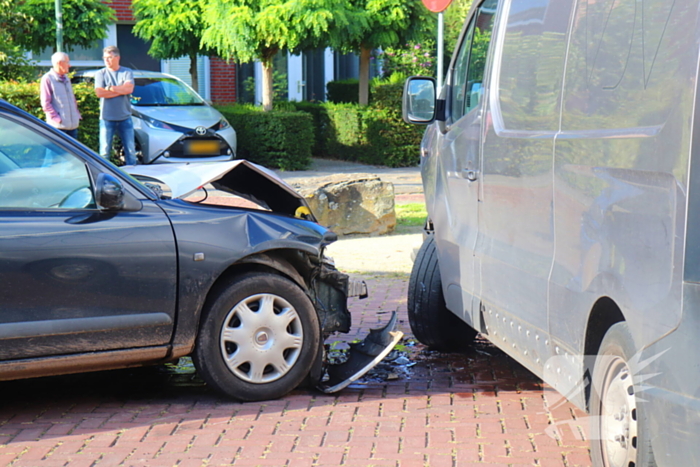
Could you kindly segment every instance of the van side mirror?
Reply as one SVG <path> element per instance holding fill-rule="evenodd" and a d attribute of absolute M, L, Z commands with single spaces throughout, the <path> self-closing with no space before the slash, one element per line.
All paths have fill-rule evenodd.
<path fill-rule="evenodd" d="M 408 78 L 405 84 L 403 93 L 402 112 L 403 120 L 408 123 L 417 124 L 430 124 L 435 120 L 436 114 L 436 88 L 435 79 L 430 77 L 419 77 L 416 76 Z"/>
<path fill-rule="evenodd" d="M 108 173 L 100 173 L 97 178 L 96 187 L 96 201 L 99 207 L 105 210 L 113 211 L 122 209 L 124 205 L 124 188 L 119 179 Z"/>

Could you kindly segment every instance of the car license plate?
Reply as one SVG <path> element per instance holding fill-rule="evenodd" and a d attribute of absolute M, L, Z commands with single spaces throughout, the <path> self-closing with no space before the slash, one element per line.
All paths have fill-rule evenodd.
<path fill-rule="evenodd" d="M 208 141 L 191 141 L 187 143 L 185 149 L 188 154 L 197 155 L 218 155 L 220 151 L 219 141 L 215 140 Z"/>

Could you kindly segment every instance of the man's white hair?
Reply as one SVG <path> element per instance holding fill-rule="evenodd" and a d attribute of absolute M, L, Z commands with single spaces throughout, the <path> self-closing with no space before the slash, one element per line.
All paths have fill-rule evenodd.
<path fill-rule="evenodd" d="M 55 52 L 51 57 L 51 61 L 54 66 L 63 61 L 68 60 L 69 60 L 69 55 L 63 52 Z"/>

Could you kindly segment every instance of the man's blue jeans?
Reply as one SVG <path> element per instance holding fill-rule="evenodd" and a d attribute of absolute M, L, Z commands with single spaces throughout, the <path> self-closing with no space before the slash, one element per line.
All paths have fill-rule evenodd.
<path fill-rule="evenodd" d="M 100 130 L 99 134 L 100 144 L 100 156 L 108 160 L 110 159 L 114 134 L 117 133 L 121 140 L 124 148 L 125 158 L 126 165 L 136 165 L 135 144 L 133 124 L 131 117 L 121 121 L 114 121 L 100 120 Z"/>

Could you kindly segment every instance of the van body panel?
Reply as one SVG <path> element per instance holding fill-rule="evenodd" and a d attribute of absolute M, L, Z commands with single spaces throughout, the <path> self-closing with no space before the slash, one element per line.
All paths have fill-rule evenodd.
<path fill-rule="evenodd" d="M 597 304 L 615 320 L 624 319 L 640 355 L 631 364 L 637 390 L 643 392 L 639 399 L 650 419 L 651 442 L 659 466 L 700 465 L 700 446 L 695 440 L 700 429 L 700 338 L 700 194 L 700 170 L 691 163 L 699 163 L 700 137 L 694 113 L 698 105 L 698 72 L 700 60 L 700 0 L 488 0 L 475 3 L 465 24 L 442 91 L 446 118 L 429 126 L 423 139 L 421 165 L 428 212 L 433 225 L 447 307 L 498 346 L 582 408 L 586 408 L 587 369 L 586 348 L 595 354 L 610 324 L 601 329 L 591 317 Z M 476 78 L 471 69 L 475 63 L 485 71 Z"/>
<path fill-rule="evenodd" d="M 498 37 L 491 46 L 494 56 L 489 92 L 490 104 L 483 133 L 483 162 L 482 201 L 479 205 L 479 245 L 477 254 L 481 263 L 481 299 L 487 303 L 485 321 L 489 327 L 517 358 L 541 376 L 553 351 L 549 337 L 548 308 L 548 283 L 555 250 L 554 221 L 553 176 L 554 141 L 559 127 L 561 92 L 567 45 L 566 25 L 570 23 L 571 7 L 568 3 L 543 1 L 521 2 L 504 2 Z"/>
<path fill-rule="evenodd" d="M 697 44 L 688 44 L 687 31 L 696 29 L 697 15 L 690 10 L 694 2 L 669 2 L 659 0 L 640 3 L 632 1 L 612 2 L 578 2 L 572 29 L 563 98 L 561 134 L 556 138 L 555 161 L 555 224 L 557 244 L 551 283 L 550 301 L 551 313 L 565 310 L 571 319 L 551 319 L 551 332 L 556 339 L 569 345 L 574 352 L 583 353 L 583 330 L 593 303 L 601 296 L 608 296 L 619 306 L 639 346 L 647 345 L 675 328 L 680 320 L 683 240 L 694 87 L 698 53 Z"/>
<path fill-rule="evenodd" d="M 651 416 L 653 434 L 657 434 L 652 440 L 657 461 L 659 466 L 699 465 L 700 461 L 700 449 L 697 444 L 697 436 L 700 431 L 700 373 L 697 355 L 700 355 L 700 341 L 697 337 L 700 326 L 700 284 L 685 282 L 683 286 L 683 309 L 682 318 L 678 328 L 673 332 L 646 348 L 641 355 L 637 374 L 638 378 L 645 378 L 646 387 L 642 393 Z"/>

